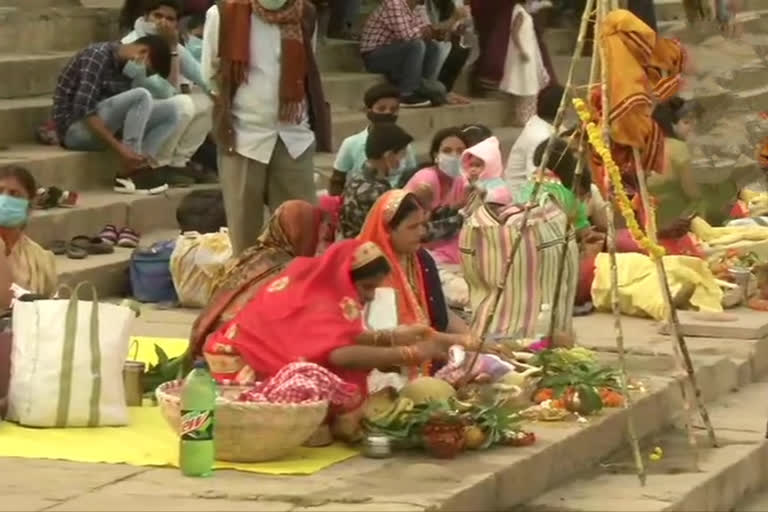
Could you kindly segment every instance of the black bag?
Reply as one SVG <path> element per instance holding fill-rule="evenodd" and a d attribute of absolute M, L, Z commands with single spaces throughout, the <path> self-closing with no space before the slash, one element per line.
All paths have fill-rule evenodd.
<path fill-rule="evenodd" d="M 196 231 L 201 234 L 214 233 L 227 225 L 222 192 L 218 190 L 197 190 L 190 193 L 183 198 L 176 212 L 177 221 L 182 232 Z"/>

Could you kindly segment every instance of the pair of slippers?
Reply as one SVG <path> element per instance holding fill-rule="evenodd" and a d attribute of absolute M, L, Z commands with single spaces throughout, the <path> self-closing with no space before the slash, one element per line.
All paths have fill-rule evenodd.
<path fill-rule="evenodd" d="M 62 240 L 54 241 L 49 249 L 56 255 L 65 255 L 71 259 L 84 259 L 90 255 L 97 255 L 110 254 L 114 252 L 116 246 L 127 248 L 137 248 L 139 241 L 139 236 L 137 232 L 129 228 L 124 228 L 118 231 L 114 225 L 107 225 L 96 238 L 82 235 L 72 238 L 69 242 Z"/>
<path fill-rule="evenodd" d="M 71 259 L 84 259 L 90 255 L 114 253 L 114 246 L 107 243 L 99 237 L 92 237 L 81 235 L 72 238 L 69 242 L 62 240 L 55 241 L 51 244 L 50 249 L 55 255 L 65 255 Z"/>
<path fill-rule="evenodd" d="M 76 206 L 79 197 L 77 192 L 60 189 L 57 187 L 38 188 L 35 199 L 33 200 L 32 207 L 36 209 L 49 209 L 57 207 L 64 208 L 71 208 Z"/>

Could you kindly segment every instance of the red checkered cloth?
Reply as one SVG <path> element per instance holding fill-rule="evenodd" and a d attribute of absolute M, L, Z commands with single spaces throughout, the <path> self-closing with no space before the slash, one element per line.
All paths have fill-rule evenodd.
<path fill-rule="evenodd" d="M 358 407 L 363 400 L 358 386 L 344 381 L 328 370 L 314 363 L 302 362 L 295 362 L 285 366 L 276 374 L 268 380 L 258 383 L 251 389 L 240 396 L 240 400 L 251 402 L 292 403 L 298 404 L 328 400 L 333 405 L 343 410 L 352 410 Z"/>
<path fill-rule="evenodd" d="M 367 19 L 362 31 L 360 49 L 361 53 L 366 53 L 377 48 L 396 42 L 420 39 L 422 29 L 429 24 L 427 20 L 417 12 L 410 8 L 405 0 L 383 0 Z"/>

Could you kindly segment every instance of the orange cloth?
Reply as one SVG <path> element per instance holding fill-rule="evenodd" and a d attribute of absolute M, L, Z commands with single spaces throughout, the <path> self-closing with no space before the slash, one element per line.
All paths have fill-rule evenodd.
<path fill-rule="evenodd" d="M 757 158 L 759 165 L 765 168 L 768 168 L 768 136 L 763 142 L 761 146 L 758 151 Z"/>
<path fill-rule="evenodd" d="M 392 245 L 390 234 L 389 223 L 397 211 L 404 198 L 409 195 L 408 191 L 398 189 L 388 191 L 378 199 L 370 211 L 358 239 L 364 241 L 370 241 L 376 243 L 388 259 L 391 269 L 391 273 L 382 286 L 395 288 L 397 294 L 398 320 L 400 325 L 422 324 L 429 325 L 428 308 L 426 289 L 423 277 L 416 254 L 404 256 L 397 254 Z"/>
<path fill-rule="evenodd" d="M 680 44 L 674 40 L 657 37 L 656 33 L 630 11 L 618 9 L 610 12 L 603 21 L 600 40 L 606 58 L 610 107 L 609 118 L 612 139 L 616 144 L 640 149 L 644 170 L 649 171 L 661 171 L 663 164 L 663 132 L 651 117 L 654 101 L 668 99 L 676 93 L 680 85 L 680 76 L 685 60 L 685 54 Z M 601 106 L 599 93 L 592 93 L 592 106 L 600 112 Z M 631 151 L 627 152 L 631 159 Z"/>

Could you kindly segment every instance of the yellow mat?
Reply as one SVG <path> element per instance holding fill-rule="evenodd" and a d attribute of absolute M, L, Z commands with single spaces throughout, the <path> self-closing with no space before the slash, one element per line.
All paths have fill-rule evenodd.
<path fill-rule="evenodd" d="M 135 336 L 130 339 L 129 360 L 144 362 L 147 366 L 156 364 L 158 359 L 155 349 L 155 345 L 159 346 L 166 354 L 170 358 L 176 357 L 182 355 L 188 347 L 188 339 L 181 338 L 143 337 Z"/>
<path fill-rule="evenodd" d="M 50 429 L 26 428 L 7 422 L 0 422 L 0 457 L 13 457 L 64 460 L 89 463 L 121 463 L 138 466 L 178 466 L 178 439 L 166 423 L 157 407 L 131 408 L 132 425 L 125 427 Z M 216 469 L 233 469 L 258 473 L 306 475 L 315 473 L 327 467 L 357 455 L 357 451 L 338 444 L 322 448 L 298 448 L 283 460 L 250 464 L 217 462 Z"/>

